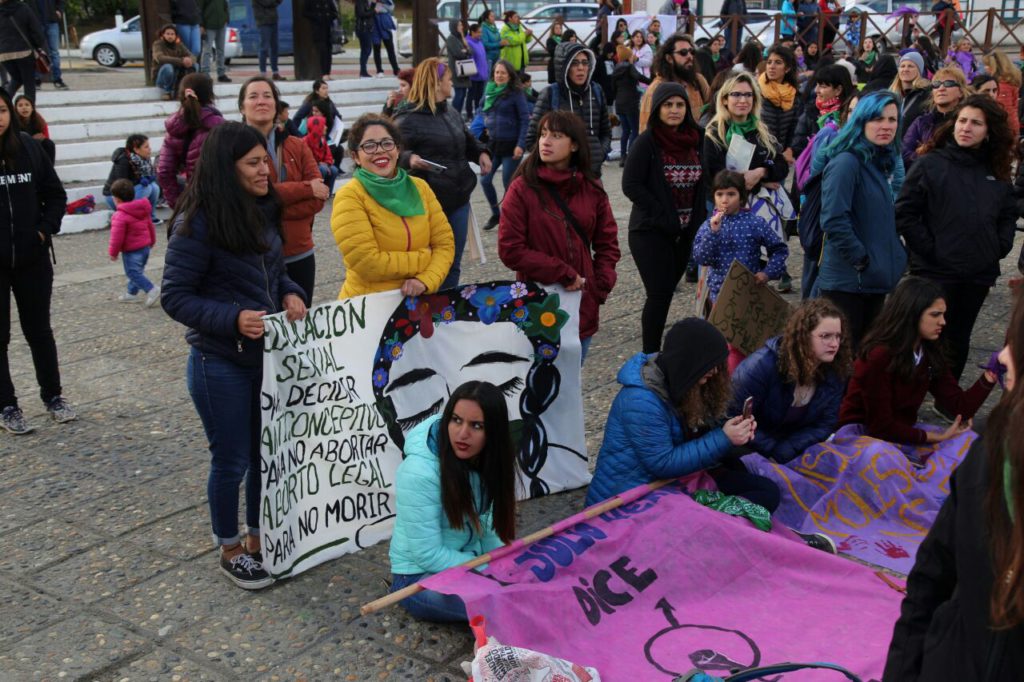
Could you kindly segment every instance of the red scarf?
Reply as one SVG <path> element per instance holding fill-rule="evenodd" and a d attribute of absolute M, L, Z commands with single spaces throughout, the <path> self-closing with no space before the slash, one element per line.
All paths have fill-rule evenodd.
<path fill-rule="evenodd" d="M 654 140 L 659 148 L 675 159 L 686 159 L 691 154 L 695 152 L 699 139 L 699 133 L 696 129 L 685 126 L 675 129 L 671 128 L 656 122 L 651 128 Z"/>
<path fill-rule="evenodd" d="M 815 103 L 820 115 L 826 115 L 834 112 L 840 108 L 840 98 L 833 98 L 825 100 L 818 98 Z"/>

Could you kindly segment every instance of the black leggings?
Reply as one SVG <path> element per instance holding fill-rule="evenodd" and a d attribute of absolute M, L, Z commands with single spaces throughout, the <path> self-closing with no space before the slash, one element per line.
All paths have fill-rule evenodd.
<path fill-rule="evenodd" d="M 10 81 L 6 88 L 12 99 L 20 88 L 24 85 L 24 95 L 34 103 L 36 90 L 35 79 L 35 62 L 34 57 L 30 56 L 12 60 L 6 60 L 2 62 L 4 67 L 10 76 Z"/>
<path fill-rule="evenodd" d="M 382 43 L 386 49 L 389 61 L 394 74 L 398 74 L 399 68 L 394 44 L 393 40 L 384 40 Z M 381 43 L 377 43 L 372 46 L 373 53 L 376 69 L 378 73 L 382 73 Z"/>
<path fill-rule="evenodd" d="M 966 282 L 940 282 L 944 291 L 947 309 L 945 314 L 946 326 L 942 335 L 944 339 L 952 373 L 959 382 L 968 358 L 972 331 L 980 311 L 989 292 L 990 287 Z"/>
<path fill-rule="evenodd" d="M 628 243 L 646 292 L 646 298 L 641 316 L 643 353 L 653 353 L 660 349 L 668 313 L 676 287 L 684 274 L 691 248 L 690 243 L 683 239 L 674 239 L 660 230 L 630 230 L 628 236 Z"/>
<path fill-rule="evenodd" d="M 286 268 L 289 278 L 305 291 L 306 305 L 311 307 L 314 291 L 316 266 L 315 265 L 315 255 L 311 252 L 309 255 L 298 260 L 286 263 Z"/>
<path fill-rule="evenodd" d="M 332 61 L 331 22 L 321 23 L 310 22 L 310 26 L 312 36 L 311 40 L 318 51 L 320 68 L 318 76 L 329 75 L 331 71 Z"/>
<path fill-rule="evenodd" d="M 17 406 L 14 387 L 10 374 L 8 359 L 8 348 L 10 340 L 11 308 L 11 295 L 12 291 L 17 305 L 21 329 L 30 348 L 41 398 L 45 403 L 62 393 L 56 344 L 50 322 L 50 307 L 52 292 L 53 272 L 48 253 L 44 254 L 33 264 L 12 269 L 0 266 L 0 409 L 11 406 Z"/>
<path fill-rule="evenodd" d="M 884 304 L 886 294 L 871 294 L 821 290 L 821 296 L 830 299 L 844 314 L 847 320 L 852 347 L 855 352 L 861 341 L 875 319 L 880 313 Z"/>
<path fill-rule="evenodd" d="M 781 494 L 777 485 L 766 477 L 748 472 L 739 457 L 731 457 L 722 461 L 720 465 L 708 472 L 713 477 L 720 492 L 744 498 L 765 508 L 770 513 L 774 513 L 781 501 Z"/>

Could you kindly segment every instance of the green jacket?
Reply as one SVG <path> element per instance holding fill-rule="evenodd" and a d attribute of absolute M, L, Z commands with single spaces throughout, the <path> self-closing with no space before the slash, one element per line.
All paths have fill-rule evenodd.
<path fill-rule="evenodd" d="M 202 27 L 208 29 L 223 29 L 228 22 L 229 13 L 227 0 L 201 0 Z"/>
<path fill-rule="evenodd" d="M 511 24 L 505 24 L 500 31 L 500 38 L 509 43 L 501 48 L 501 58 L 509 61 L 516 70 L 520 71 L 525 69 L 529 63 L 529 55 L 528 44 L 530 39 L 521 23 L 517 27 Z"/>

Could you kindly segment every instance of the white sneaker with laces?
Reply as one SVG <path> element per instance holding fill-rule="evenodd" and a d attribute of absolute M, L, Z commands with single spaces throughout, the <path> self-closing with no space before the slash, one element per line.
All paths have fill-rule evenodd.
<path fill-rule="evenodd" d="M 155 285 L 151 290 L 146 297 L 145 302 L 145 307 L 153 307 L 159 302 L 161 291 L 159 286 Z"/>
<path fill-rule="evenodd" d="M 137 303 L 143 300 L 141 296 L 142 292 L 139 292 L 133 295 L 126 292 L 122 292 L 118 297 L 118 301 L 125 303 Z"/>

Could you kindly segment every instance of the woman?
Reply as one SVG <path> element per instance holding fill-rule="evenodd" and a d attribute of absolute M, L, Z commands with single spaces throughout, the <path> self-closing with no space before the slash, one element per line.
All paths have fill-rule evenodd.
<path fill-rule="evenodd" d="M 904 130 L 912 126 L 915 120 L 925 111 L 931 91 L 931 83 L 924 76 L 925 70 L 923 57 L 915 51 L 909 51 L 900 56 L 897 76 L 888 88 L 901 97 L 900 107 Z"/>
<path fill-rule="evenodd" d="M 583 359 L 599 326 L 599 308 L 606 300 L 616 281 L 615 267 L 620 257 L 617 238 L 618 230 L 608 197 L 591 168 L 587 135 L 581 119 L 575 114 L 560 110 L 547 113 L 541 118 L 536 152 L 524 160 L 506 194 L 501 215 L 498 242 L 499 257 L 506 266 L 517 273 L 517 278 L 547 284 L 560 284 L 570 291 L 581 291 L 579 331 Z"/>
<path fill-rule="evenodd" d="M 529 63 L 529 40 L 532 35 L 532 31 L 522 25 L 519 13 L 513 10 L 508 10 L 503 15 L 504 25 L 500 32 L 501 58 L 511 63 L 516 70 L 521 72 L 525 71 Z"/>
<path fill-rule="evenodd" d="M 393 37 L 393 32 L 398 28 L 391 13 L 395 10 L 393 0 L 378 0 L 375 5 L 373 29 L 371 35 L 373 55 L 376 69 L 376 77 L 380 78 L 384 76 L 381 52 L 382 45 L 386 50 L 393 75 L 398 76 L 399 68 Z"/>
<path fill-rule="evenodd" d="M 174 207 L 198 160 L 203 143 L 212 130 L 226 121 L 214 104 L 213 82 L 208 73 L 190 73 L 182 79 L 179 88 L 179 110 L 165 121 L 165 134 L 160 150 L 157 179 L 163 194 L 169 206 Z M 184 182 L 179 181 L 179 175 L 183 177 Z"/>
<path fill-rule="evenodd" d="M 549 84 L 557 82 L 555 77 L 554 64 L 554 59 L 555 51 L 563 39 L 562 35 L 565 28 L 564 20 L 560 15 L 555 18 L 550 27 L 548 32 L 549 36 L 546 41 L 545 48 L 547 55 L 547 64 L 546 64 Z"/>
<path fill-rule="evenodd" d="M 756 42 L 751 41 L 744 44 L 740 49 L 735 58 L 733 66 L 733 71 L 737 73 L 746 73 L 752 75 L 756 75 L 760 63 L 762 59 L 762 54 L 761 49 Z"/>
<path fill-rule="evenodd" d="M 492 70 L 495 62 L 500 58 L 501 48 L 501 40 L 500 32 L 496 24 L 496 18 L 493 10 L 487 9 L 480 15 L 478 22 L 482 29 L 482 39 L 485 49 L 488 65 L 488 71 Z"/>
<path fill-rule="evenodd" d="M 918 148 L 930 139 L 935 130 L 943 123 L 951 119 L 953 112 L 968 94 L 967 83 L 961 70 L 955 67 L 943 67 L 936 72 L 932 81 L 931 106 L 908 127 L 904 126 L 903 148 L 902 155 L 906 169 L 910 168 L 917 157 Z"/>
<path fill-rule="evenodd" d="M 945 123 L 922 148 L 922 154 L 908 173 L 896 204 L 897 228 L 910 253 L 910 273 L 936 281 L 945 291 L 946 310 L 946 337 L 952 374 L 958 381 L 967 362 L 973 326 L 989 291 L 1000 275 L 1000 262 L 1011 250 L 1014 242 L 1017 214 L 1011 181 L 1015 138 L 999 103 L 984 95 L 971 95 L 954 111 L 954 124 Z"/>
<path fill-rule="evenodd" d="M 452 93 L 452 73 L 438 58 L 430 58 L 421 62 L 416 68 L 413 85 L 407 98 L 409 106 L 397 114 L 396 119 L 403 141 L 403 149 L 400 156 L 400 165 L 426 181 L 435 194 L 443 209 L 454 234 L 455 250 L 453 263 L 440 288 L 445 289 L 458 286 L 461 270 L 461 260 L 467 237 L 469 212 L 469 198 L 476 184 L 476 177 L 469 165 L 470 161 L 478 163 L 482 174 L 489 174 L 492 166 L 490 154 L 467 129 L 460 115 L 448 106 L 447 99 Z M 439 164 L 446 169 L 438 173 L 434 167 Z"/>
<path fill-rule="evenodd" d="M 632 60 L 632 51 L 623 62 L 616 65 L 611 73 L 612 88 L 614 95 L 615 112 L 619 119 L 621 129 L 619 166 L 623 167 L 632 144 L 636 140 L 639 130 L 639 124 L 641 93 L 642 84 L 649 84 L 650 79 L 639 72 Z"/>
<path fill-rule="evenodd" d="M 948 52 L 945 62 L 946 65 L 961 70 L 964 76 L 965 80 L 970 81 L 980 70 L 973 56 L 973 43 L 971 39 L 968 35 L 963 35 Z"/>
<path fill-rule="evenodd" d="M 335 22 L 339 21 L 338 6 L 336 0 L 305 0 L 303 8 L 303 15 L 309 24 L 311 39 L 318 53 L 319 72 L 323 80 L 327 80 L 330 76 L 332 64 L 332 54 L 331 31 Z M 364 14 L 357 19 L 362 22 L 357 26 L 357 33 L 361 32 L 368 35 L 372 30 L 372 18 Z M 366 57 L 361 54 L 361 75 L 368 77 L 369 73 L 366 69 Z M 365 3 L 366 8 L 371 4 L 366 0 L 358 0 L 360 4 Z M 365 56 L 369 55 L 369 49 L 365 49 Z"/>
<path fill-rule="evenodd" d="M 629 43 L 630 35 L 628 23 L 625 19 L 620 17 L 616 22 L 614 29 L 609 37 L 610 41 L 614 42 L 614 37 L 622 35 L 624 45 Z"/>
<path fill-rule="evenodd" d="M 481 178 L 481 186 L 491 208 L 492 215 L 483 228 L 489 231 L 498 225 L 500 217 L 499 204 L 493 181 L 500 166 L 503 184 L 506 193 L 525 150 L 525 138 L 529 122 L 530 112 L 517 72 L 508 61 L 500 60 L 495 63 L 492 79 L 486 85 L 483 107 L 485 125 L 488 133 L 488 146 L 492 159 L 491 171 Z"/>
<path fill-rule="evenodd" d="M 287 276 L 282 251 L 279 202 L 270 182 L 271 161 L 264 138 L 256 129 L 231 121 L 215 129 L 204 146 L 191 181 L 174 211 L 163 276 L 161 304 L 171 318 L 189 328 L 185 338 L 191 346 L 186 373 L 187 386 L 208 438 L 211 456 L 207 494 L 221 571 L 238 587 L 251 590 L 267 587 L 274 581 L 262 566 L 260 535 L 261 477 L 259 403 L 262 378 L 264 316 L 284 310 L 289 321 L 304 319 L 306 311 L 302 290 Z M 245 477 L 247 535 L 243 545 L 238 528 L 239 486 Z"/>
<path fill-rule="evenodd" d="M 651 78 L 651 66 L 653 62 L 653 52 L 651 46 L 647 44 L 643 31 L 637 30 L 631 34 L 631 54 L 630 61 L 633 65 L 644 77 Z"/>
<path fill-rule="evenodd" d="M 414 74 L 414 69 L 410 68 L 400 69 L 397 75 L 398 83 L 398 88 L 390 92 L 382 109 L 382 115 L 390 117 L 394 117 L 400 107 L 405 106 L 405 101 L 411 87 Z"/>
<path fill-rule="evenodd" d="M 875 43 L 875 38 L 871 35 L 864 38 L 854 62 L 857 67 L 857 77 L 859 81 L 867 81 L 871 79 L 871 73 L 880 54 Z"/>
<path fill-rule="evenodd" d="M 741 496 L 771 512 L 778 506 L 780 498 L 777 486 L 763 477 L 748 473 L 738 458 L 728 458 L 734 448 L 748 444 L 756 433 L 757 425 L 754 419 L 740 415 L 724 420 L 732 394 L 726 363 L 728 348 L 723 335 L 709 323 L 699 318 L 687 318 L 673 325 L 666 335 L 661 351 L 655 354 L 636 353 L 620 370 L 617 379 L 622 386 L 610 409 L 593 478 L 587 493 L 586 504 L 591 505 L 640 485 L 661 479 L 684 476 L 708 470 L 722 493 Z"/>
<path fill-rule="evenodd" d="M 239 92 L 238 105 L 243 121 L 264 136 L 271 162 L 270 179 L 281 207 L 281 225 L 284 239 L 283 256 L 289 278 L 302 289 L 307 306 L 312 303 L 316 271 L 312 227 L 314 218 L 321 210 L 330 193 L 330 188 L 324 183 L 317 164 L 310 149 L 300 137 L 290 135 L 286 129 L 275 126 L 277 107 L 281 100 L 279 91 L 273 81 L 263 76 L 254 76 L 243 84 Z"/>
<path fill-rule="evenodd" d="M 8 93 L 15 94 L 23 85 L 25 95 L 34 102 L 36 89 L 35 70 L 35 53 L 40 50 L 47 51 L 47 44 L 37 14 L 24 3 L 14 0 L 0 0 L 0 58 L 3 68 L 11 78 L 6 87 Z"/>
<path fill-rule="evenodd" d="M 827 298 L 804 301 L 791 315 L 781 336 L 769 339 L 764 346 L 743 360 L 733 373 L 733 413 L 740 413 L 747 398 L 752 398 L 754 419 L 760 426 L 747 447 L 783 465 L 799 456 L 811 445 L 824 441 L 836 430 L 840 407 L 852 366 L 849 338 L 845 337 L 843 315 Z"/>
<path fill-rule="evenodd" d="M 324 79 L 317 78 L 313 81 L 311 91 L 305 97 L 293 116 L 292 120 L 297 129 L 301 124 L 310 114 L 313 103 L 318 101 L 328 103 L 331 120 L 327 122 L 329 125 L 333 123 L 334 118 L 342 118 L 335 104 L 330 97 L 330 90 L 329 83 Z"/>
<path fill-rule="evenodd" d="M 885 297 L 896 285 L 905 267 L 907 256 L 896 232 L 893 202 L 902 185 L 903 173 L 898 144 L 899 117 L 898 100 L 894 93 L 887 90 L 872 93 L 861 98 L 846 124 L 823 152 L 830 159 L 823 174 L 820 224 L 825 237 L 817 283 L 822 295 L 831 299 L 843 312 L 849 324 L 849 337 L 856 349 L 864 333 L 881 310 Z"/>
<path fill-rule="evenodd" d="M 112 167 L 102 191 L 103 195 L 110 210 L 116 209 L 111 193 L 111 185 L 118 179 L 128 179 L 135 187 L 135 199 L 145 198 L 149 200 L 151 207 L 151 218 L 156 226 L 164 222 L 155 217 L 155 208 L 160 198 L 160 190 L 151 161 L 151 147 L 149 138 L 141 134 L 133 134 L 128 136 L 123 147 L 117 147 L 112 156 Z"/>
<path fill-rule="evenodd" d="M 926 78 L 930 78 L 941 66 L 938 53 L 932 41 L 927 35 L 921 34 L 914 40 L 914 49 L 918 51 L 924 59 L 925 65 L 925 69 L 922 74 Z"/>
<path fill-rule="evenodd" d="M 498 387 L 483 381 L 470 381 L 454 389 L 441 415 L 429 418 L 406 436 L 403 459 L 397 471 L 395 481 L 396 513 L 389 554 L 393 577 L 391 591 L 397 591 L 448 568 L 455 567 L 515 540 L 517 467 L 505 399 Z M 465 605 L 461 598 L 424 589 L 398 603 L 415 618 L 439 622 L 462 622 L 468 620 Z"/>
<path fill-rule="evenodd" d="M 470 85 L 469 76 L 461 74 L 456 62 L 472 58 L 466 38 L 464 25 L 461 20 L 450 20 L 449 25 L 449 34 L 446 40 L 446 44 L 448 55 L 448 68 L 452 76 L 454 91 L 451 107 L 462 116 L 463 108 Z"/>
<path fill-rule="evenodd" d="M 795 157 L 799 157 L 822 128 L 830 125 L 838 130 L 839 113 L 845 102 L 856 92 L 847 69 L 837 64 L 822 65 L 814 74 L 813 81 L 814 100 L 805 105 L 795 131 L 792 150 Z"/>
<path fill-rule="evenodd" d="M 368 61 L 373 47 L 375 16 L 375 3 L 370 0 L 354 0 L 355 23 L 354 28 L 360 47 L 359 65 L 360 69 L 360 78 L 367 78 L 372 77 L 368 71 Z"/>
<path fill-rule="evenodd" d="M 454 238 L 441 206 L 425 180 L 411 177 L 397 165 L 401 147 L 401 136 L 395 123 L 388 118 L 375 114 L 364 114 L 353 124 L 348 137 L 349 150 L 356 167 L 353 180 L 338 191 L 331 218 L 331 229 L 344 259 L 346 275 L 338 298 L 346 298 L 379 291 L 400 289 L 407 297 L 436 292 L 447 275 L 454 256 Z"/>
<path fill-rule="evenodd" d="M 986 71 L 995 78 L 998 84 L 996 98 L 1006 112 L 1014 142 L 1019 137 L 1020 127 L 1019 106 L 1022 78 L 1021 69 L 1013 65 L 1006 54 L 1000 51 L 992 51 L 984 56 L 982 61 Z"/>
<path fill-rule="evenodd" d="M 50 257 L 52 235 L 59 232 L 66 202 L 66 194 L 52 164 L 34 139 L 19 131 L 13 104 L 6 90 L 0 89 L 0 159 L 8 176 L 7 191 L 0 193 L 0 208 L 7 224 L 0 237 L 0 427 L 15 435 L 26 434 L 32 431 L 19 407 L 8 364 L 11 318 L 10 296 L 14 294 L 20 324 L 31 353 L 41 397 L 50 416 L 60 424 L 77 419 L 76 411 L 62 396 L 57 350 L 50 322 L 53 269 Z"/>
<path fill-rule="evenodd" d="M 970 83 L 970 89 L 976 94 L 983 94 L 996 100 L 999 88 L 999 82 L 992 76 L 986 73 L 975 76 Z"/>
<path fill-rule="evenodd" d="M 917 277 L 909 277 L 903 280 L 886 303 L 859 350 L 852 377 L 840 410 L 839 424 L 864 424 L 866 435 L 897 444 L 920 445 L 939 443 L 957 435 L 971 426 L 971 419 L 981 406 L 996 383 L 996 375 L 988 369 L 968 391 L 962 391 L 950 371 L 941 342 L 946 307 L 943 289 L 932 281 Z M 916 428 L 917 416 L 926 394 L 931 393 L 938 408 L 956 417 L 945 431 L 940 432 Z"/>
<path fill-rule="evenodd" d="M 794 162 L 794 151 L 796 127 L 802 113 L 802 100 L 799 96 L 799 87 L 797 79 L 795 57 L 790 49 L 780 46 L 774 46 L 769 49 L 765 63 L 765 70 L 758 78 L 762 99 L 761 117 L 768 130 L 782 148 L 782 155 L 790 165 Z"/>
<path fill-rule="evenodd" d="M 938 682 L 971 679 L 1005 682 L 1024 679 L 1024 482 L 1024 392 L 1024 299 L 1018 298 L 1007 330 L 1006 344 L 997 358 L 1006 367 L 1005 392 L 989 418 L 983 437 L 976 440 L 952 478 L 949 496 L 917 553 L 914 567 L 908 577 L 906 594 L 890 645 L 883 680 L 933 680 Z"/>
<path fill-rule="evenodd" d="M 655 353 L 659 349 L 673 295 L 689 261 L 695 233 L 705 219 L 708 180 L 702 169 L 700 155 L 704 134 L 694 120 L 687 104 L 685 87 L 676 83 L 663 83 L 653 95 L 651 124 L 635 141 L 623 174 L 622 190 L 632 203 L 629 225 L 629 247 L 644 285 L 646 296 L 641 319 L 643 353 Z"/>
<path fill-rule="evenodd" d="M 55 145 L 49 136 L 49 131 L 46 121 L 38 112 L 32 99 L 23 94 L 14 98 L 15 110 L 17 114 L 19 127 L 21 131 L 26 133 L 36 140 L 49 157 L 52 163 L 55 159 Z"/>

